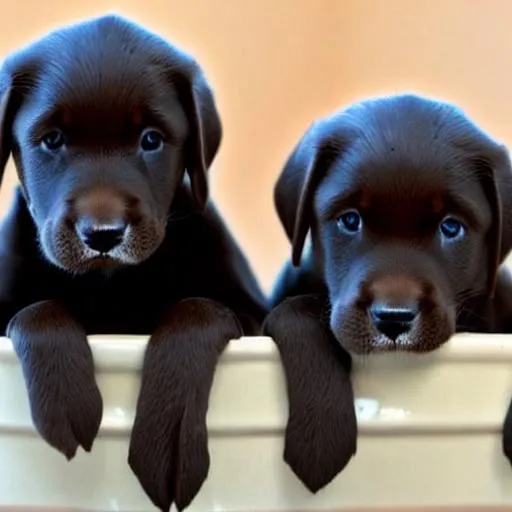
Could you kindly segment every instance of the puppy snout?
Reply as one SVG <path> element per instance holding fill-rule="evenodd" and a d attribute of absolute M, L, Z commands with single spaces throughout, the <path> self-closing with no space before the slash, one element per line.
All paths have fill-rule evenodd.
<path fill-rule="evenodd" d="M 71 201 L 70 220 L 81 242 L 87 247 L 102 254 L 107 254 L 115 248 L 123 243 L 126 237 L 128 226 L 136 221 L 134 214 L 137 209 L 137 205 L 134 200 L 119 191 L 109 188 L 95 188 L 81 193 Z"/>
<path fill-rule="evenodd" d="M 434 272 L 430 274 L 426 271 L 399 271 L 391 272 L 387 269 L 377 269 L 373 268 L 363 279 L 353 279 L 352 287 L 346 286 L 339 295 L 334 297 L 330 318 L 330 326 L 340 344 L 351 353 L 360 354 L 372 352 L 401 351 L 424 353 L 433 350 L 450 338 L 455 328 L 455 310 L 450 308 L 442 289 L 437 284 L 439 279 Z"/>
<path fill-rule="evenodd" d="M 390 339 L 395 340 L 402 334 L 408 333 L 412 329 L 415 320 L 420 313 L 420 303 L 423 296 L 423 290 L 421 284 L 414 278 L 403 275 L 390 275 L 376 279 L 370 286 L 372 300 L 368 310 L 372 322 L 376 329 Z"/>
<path fill-rule="evenodd" d="M 111 221 L 107 223 L 96 223 L 90 219 L 82 218 L 77 222 L 76 227 L 77 233 L 84 244 L 91 249 L 104 254 L 108 253 L 122 242 L 128 225 L 122 220 Z"/>
<path fill-rule="evenodd" d="M 374 303 L 370 308 L 370 315 L 373 323 L 376 329 L 389 338 L 393 340 L 397 339 L 399 335 L 407 333 L 412 329 L 413 323 L 419 311 L 417 306 L 401 307 L 380 303 Z"/>
<path fill-rule="evenodd" d="M 61 203 L 57 214 L 48 226 L 49 239 L 56 263 L 63 268 L 81 273 L 93 269 L 113 269 L 129 265 L 136 265 L 150 257 L 158 248 L 165 237 L 167 224 L 166 220 L 158 216 L 150 197 L 146 195 L 144 190 L 135 190 L 110 184 L 103 183 L 99 185 L 79 185 Z"/>

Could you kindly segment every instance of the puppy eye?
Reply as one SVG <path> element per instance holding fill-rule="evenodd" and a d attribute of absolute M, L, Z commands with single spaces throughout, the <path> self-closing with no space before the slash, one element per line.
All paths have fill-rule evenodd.
<path fill-rule="evenodd" d="M 465 229 L 461 222 L 451 217 L 447 217 L 440 224 L 439 228 L 443 236 L 447 239 L 453 240 L 454 239 L 459 238 L 464 235 Z"/>
<path fill-rule="evenodd" d="M 361 229 L 362 225 L 362 219 L 360 214 L 357 211 L 351 210 L 344 213 L 338 218 L 337 222 L 339 227 L 345 231 L 352 233 L 356 233 Z"/>
<path fill-rule="evenodd" d="M 156 130 L 152 129 L 148 129 L 143 133 L 141 138 L 140 145 L 141 149 L 146 152 L 151 152 L 160 150 L 163 147 L 164 139 L 161 133 Z"/>
<path fill-rule="evenodd" d="M 50 152 L 56 152 L 60 150 L 65 144 L 65 138 L 63 133 L 59 130 L 52 130 L 43 136 L 41 140 L 41 145 L 44 150 Z"/>

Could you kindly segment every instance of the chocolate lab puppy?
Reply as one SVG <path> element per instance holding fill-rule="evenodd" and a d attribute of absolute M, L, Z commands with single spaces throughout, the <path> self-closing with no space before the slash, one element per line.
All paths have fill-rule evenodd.
<path fill-rule="evenodd" d="M 357 428 L 350 377 L 351 354 L 369 354 L 387 351 L 429 352 L 443 345 L 456 331 L 512 332 L 512 288 L 509 273 L 501 265 L 512 246 L 512 170 L 507 150 L 493 140 L 453 105 L 412 95 L 402 95 L 362 101 L 313 124 L 298 143 L 284 167 L 275 187 L 275 206 L 292 248 L 292 257 L 281 272 L 272 294 L 273 309 L 264 323 L 264 332 L 278 344 L 286 375 L 289 398 L 289 418 L 286 432 L 285 459 L 304 484 L 314 493 L 324 486 L 344 468 L 356 451 Z M 504 446 L 507 457 L 512 455 L 512 419 L 509 414 L 505 428 Z M 308 232 L 311 242 L 304 246 Z"/>
<path fill-rule="evenodd" d="M 0 69 L 0 166 L 2 170 L 12 153 L 20 182 L 11 208 L 0 230 L 0 331 L 10 337 L 23 368 L 34 425 L 45 440 L 71 460 L 79 446 L 90 451 L 102 418 L 102 399 L 95 381 L 93 360 L 86 335 L 97 333 L 151 334 L 142 369 L 142 380 L 129 452 L 129 463 L 155 506 L 167 511 L 174 502 L 180 510 L 190 503 L 206 477 L 209 465 L 206 425 L 209 392 L 217 358 L 230 339 L 257 332 L 266 312 L 265 300 L 245 258 L 209 199 L 207 172 L 219 148 L 222 130 L 212 91 L 199 65 L 188 55 L 130 21 L 117 16 L 105 16 L 58 29 L 8 57 Z"/>

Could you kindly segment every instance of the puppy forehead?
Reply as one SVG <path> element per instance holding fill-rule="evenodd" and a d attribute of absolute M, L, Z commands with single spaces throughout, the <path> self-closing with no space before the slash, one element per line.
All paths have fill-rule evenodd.
<path fill-rule="evenodd" d="M 156 112 L 179 124 L 181 109 L 178 94 L 169 77 L 169 70 L 175 57 L 178 65 L 179 55 L 166 42 L 137 27 L 126 23 L 122 20 L 100 20 L 103 24 L 102 31 L 95 21 L 56 31 L 33 45 L 31 51 L 38 56 L 42 63 L 36 81 L 36 86 L 32 93 L 33 113 L 38 117 L 51 110 L 66 111 L 78 121 L 82 115 L 88 119 L 99 116 L 111 123 L 118 121 L 126 122 L 126 113 L 130 112 L 136 118 L 137 112 L 143 110 Z"/>
<path fill-rule="evenodd" d="M 88 84 L 78 83 L 74 86 L 76 75 L 70 74 L 68 83 L 58 84 L 46 79 L 26 98 L 15 119 L 13 128 L 19 138 L 33 137 L 55 127 L 73 131 L 77 136 L 85 138 L 90 141 L 107 136 L 113 141 L 118 137 L 123 137 L 131 133 L 138 132 L 147 126 L 151 126 L 169 131 L 175 140 L 184 140 L 187 135 L 189 127 L 185 112 L 173 88 L 153 88 L 149 86 L 145 88 L 141 79 L 134 88 L 121 76 L 113 77 L 108 87 L 92 81 Z M 65 79 L 67 74 L 63 73 L 60 78 Z"/>
<path fill-rule="evenodd" d="M 116 62 L 92 62 L 88 65 L 78 62 L 58 66 L 54 65 L 48 68 L 42 76 L 35 93 L 42 105 L 73 111 L 77 114 L 81 109 L 88 112 L 121 110 L 137 108 L 166 111 L 179 110 L 178 94 L 171 82 L 165 79 L 159 70 L 140 64 L 138 60 L 121 59 Z"/>
<path fill-rule="evenodd" d="M 480 209 L 482 216 L 486 217 L 487 204 L 481 186 L 468 158 L 463 151 L 453 147 L 446 141 L 421 140 L 415 141 L 397 132 L 398 137 L 389 139 L 385 142 L 366 139 L 357 141 L 335 161 L 318 188 L 315 198 L 315 203 L 320 216 L 337 204 L 343 204 L 343 200 L 352 200 L 351 205 L 364 207 L 372 204 L 376 207 L 390 213 L 396 210 L 420 215 L 427 209 L 435 212 L 436 208 L 441 210 L 445 199 L 452 198 L 464 203 L 472 210 Z"/>

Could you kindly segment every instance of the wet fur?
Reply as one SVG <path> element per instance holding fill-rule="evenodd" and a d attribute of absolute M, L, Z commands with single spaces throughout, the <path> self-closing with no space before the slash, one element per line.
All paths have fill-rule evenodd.
<path fill-rule="evenodd" d="M 106 16 L 56 30 L 6 58 L 0 71 L 0 169 L 13 154 L 20 182 L 10 209 L 0 228 L 0 333 L 10 336 L 24 372 L 33 421 L 42 437 L 71 460 L 79 446 L 90 451 L 102 418 L 102 399 L 95 380 L 93 357 L 86 338 L 90 334 L 151 334 L 146 351 L 128 462 L 155 506 L 166 512 L 174 502 L 180 511 L 192 501 L 207 475 L 209 464 L 206 427 L 208 400 L 217 359 L 229 340 L 257 332 L 266 312 L 265 300 L 245 258 L 208 197 L 207 172 L 221 142 L 221 126 L 211 90 L 199 66 L 191 57 L 130 21 L 114 16 Z M 120 218 L 129 225 L 129 232 L 108 258 L 98 259 L 77 237 L 76 223 L 92 216 L 99 222 Z M 157 126 L 165 135 L 164 149 L 154 154 L 141 154 L 138 148 L 140 133 L 147 126 Z M 66 150 L 55 156 L 41 150 L 40 137 L 57 125 L 68 136 Z"/>
<path fill-rule="evenodd" d="M 313 493 L 325 486 L 344 468 L 357 450 L 357 429 L 350 378 L 350 353 L 367 354 L 381 350 L 401 350 L 419 353 L 434 351 L 458 331 L 512 332 L 512 290 L 509 272 L 501 265 L 512 247 L 512 172 L 508 151 L 476 126 L 461 110 L 450 104 L 408 94 L 362 101 L 314 123 L 297 144 L 284 167 L 275 187 L 275 204 L 281 222 L 292 245 L 292 257 L 283 267 L 272 294 L 273 309 L 264 323 L 264 332 L 277 342 L 285 370 L 290 404 L 286 438 L 285 460 Z M 375 330 L 367 311 L 379 293 L 388 300 L 418 300 L 420 312 L 411 331 L 393 342 Z M 440 243 L 438 225 L 446 214 L 457 215 L 468 227 L 465 237 L 453 244 Z M 363 229 L 356 237 L 340 230 L 338 217 L 349 208 L 362 212 Z M 512 412 L 505 420 L 503 448 L 507 457 L 512 460 Z"/>

